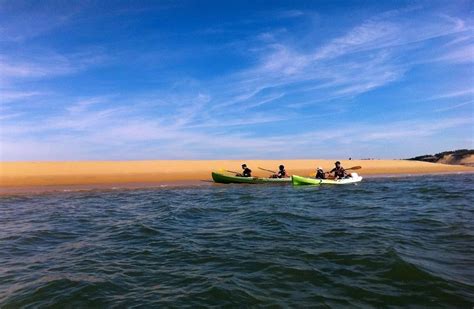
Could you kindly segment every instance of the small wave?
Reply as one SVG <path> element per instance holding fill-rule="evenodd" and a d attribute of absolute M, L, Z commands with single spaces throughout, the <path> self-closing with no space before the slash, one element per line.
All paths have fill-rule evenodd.
<path fill-rule="evenodd" d="M 390 250 L 386 255 L 386 257 L 389 262 L 387 265 L 388 270 L 383 273 L 383 277 L 395 282 L 420 282 L 425 281 L 427 282 L 440 281 L 440 279 L 430 274 L 417 266 L 406 261 L 394 250 Z"/>
<path fill-rule="evenodd" d="M 157 235 L 161 234 L 159 230 L 151 227 L 142 223 L 140 223 L 136 226 L 138 226 L 138 230 L 140 233 L 152 235 Z"/>
<path fill-rule="evenodd" d="M 97 305 L 104 305 L 104 301 L 99 301 L 100 297 L 93 295 L 104 288 L 110 291 L 123 291 L 123 289 L 109 281 L 100 280 L 93 276 L 87 275 L 78 275 L 73 278 L 69 276 L 64 277 L 60 275 L 50 275 L 30 283 L 26 283 L 18 286 L 16 290 L 12 290 L 1 304 L 2 308 L 15 308 L 27 306 L 30 307 L 44 307 L 59 306 L 64 307 L 74 306 L 74 304 L 84 304 L 88 303 L 92 306 Z M 96 297 L 96 301 L 92 300 Z"/>

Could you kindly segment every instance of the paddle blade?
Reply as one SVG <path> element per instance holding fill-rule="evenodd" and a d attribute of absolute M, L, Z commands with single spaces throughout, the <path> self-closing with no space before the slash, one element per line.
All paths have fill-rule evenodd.
<path fill-rule="evenodd" d="M 357 170 L 363 168 L 360 166 L 356 166 L 352 167 L 345 170 Z"/>

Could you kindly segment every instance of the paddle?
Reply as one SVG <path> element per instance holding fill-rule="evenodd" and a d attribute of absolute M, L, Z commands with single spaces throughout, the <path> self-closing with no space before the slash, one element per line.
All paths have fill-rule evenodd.
<path fill-rule="evenodd" d="M 277 172 L 267 169 L 259 167 L 258 166 L 259 169 L 269 172 L 276 174 Z"/>
<path fill-rule="evenodd" d="M 357 170 L 363 168 L 360 166 L 353 166 L 353 167 L 345 169 L 346 171 L 351 170 Z M 316 173 L 313 173 L 308 176 L 312 177 L 315 177 L 316 175 Z M 329 172 L 325 172 L 325 174 L 327 173 L 331 173 Z"/>
<path fill-rule="evenodd" d="M 218 171 L 225 172 L 234 173 L 237 177 L 237 175 L 241 175 L 241 173 L 229 170 L 227 170 L 222 168 Z M 258 179 L 260 177 L 255 176 L 253 176 L 251 177 L 250 178 Z"/>
<path fill-rule="evenodd" d="M 355 166 L 350 168 L 344 169 L 347 170 L 357 170 L 363 168 L 360 166 Z"/>
<path fill-rule="evenodd" d="M 270 172 L 274 174 L 277 174 L 277 172 L 263 168 L 259 167 L 258 168 L 265 171 Z M 282 178 L 288 178 L 291 176 L 287 174 L 285 177 Z"/>
<path fill-rule="evenodd" d="M 235 172 L 235 171 L 228 170 L 221 168 L 220 171 L 225 172 L 233 173 L 237 175 L 237 174 L 241 174 L 239 172 Z"/>

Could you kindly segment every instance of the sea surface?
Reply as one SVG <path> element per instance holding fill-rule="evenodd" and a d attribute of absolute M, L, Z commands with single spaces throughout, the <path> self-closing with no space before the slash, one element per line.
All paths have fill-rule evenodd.
<path fill-rule="evenodd" d="M 474 174 L 412 177 L 370 178 L 357 185 L 309 187 L 293 187 L 289 185 L 217 185 L 204 182 L 200 185 L 138 189 L 98 190 L 0 196 L 0 308 L 35 307 L 81 308 L 102 307 L 261 307 L 388 307 L 473 308 L 474 301 Z"/>

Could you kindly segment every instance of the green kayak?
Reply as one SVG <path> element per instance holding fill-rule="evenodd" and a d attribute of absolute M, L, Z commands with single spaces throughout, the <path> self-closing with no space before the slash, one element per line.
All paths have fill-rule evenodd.
<path fill-rule="evenodd" d="M 293 185 L 312 185 L 331 184 L 338 185 L 355 183 L 360 182 L 363 178 L 356 173 L 351 173 L 352 177 L 348 178 L 335 180 L 333 179 L 318 179 L 305 177 L 294 175 L 292 177 L 292 181 Z"/>
<path fill-rule="evenodd" d="M 212 172 L 212 177 L 214 181 L 214 182 L 219 183 L 229 184 L 230 183 L 244 183 L 253 184 L 274 183 L 289 183 L 291 182 L 291 178 L 271 178 L 249 177 L 242 177 L 231 175 L 214 172 Z"/>

